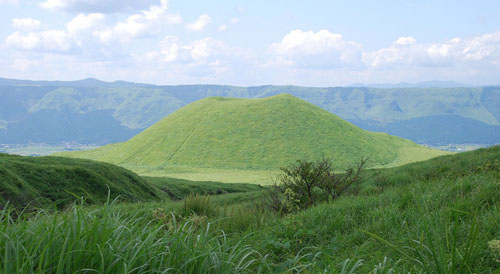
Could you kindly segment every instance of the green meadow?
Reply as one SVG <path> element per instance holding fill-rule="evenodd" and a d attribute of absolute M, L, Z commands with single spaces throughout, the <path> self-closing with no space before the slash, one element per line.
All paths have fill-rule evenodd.
<path fill-rule="evenodd" d="M 118 196 L 112 199 L 113 191 L 109 191 L 105 202 L 90 204 L 79 199 L 64 209 L 51 214 L 42 208 L 25 210 L 7 205 L 0 211 L 0 271 L 4 273 L 272 273 L 498 273 L 500 269 L 500 249 L 496 249 L 496 240 L 500 238 L 500 146 L 440 157 L 429 160 L 391 168 L 365 170 L 358 185 L 340 198 L 328 203 L 319 203 L 308 209 L 292 214 L 280 215 L 266 209 L 259 201 L 269 188 L 250 184 L 227 184 L 207 181 L 196 182 L 172 178 L 145 177 L 137 179 L 157 192 L 155 196 L 123 200 Z M 4 164 L 7 160 L 15 167 L 15 161 L 33 159 L 2 155 Z M 110 165 L 81 160 L 78 164 Z M 49 162 L 58 163 L 63 158 L 45 158 Z M 34 190 L 41 192 L 40 185 L 33 185 Z M 51 178 L 46 176 L 46 184 L 50 184 Z M 10 168 L 5 174 L 14 173 Z M 69 165 L 76 163 L 66 160 Z"/>

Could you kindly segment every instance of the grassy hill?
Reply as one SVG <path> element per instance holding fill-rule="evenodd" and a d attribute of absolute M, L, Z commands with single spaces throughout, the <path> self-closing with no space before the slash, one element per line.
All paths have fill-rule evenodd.
<path fill-rule="evenodd" d="M 79 159 L 71 159 L 56 157 L 26 157 L 4 154 L 0 154 L 0 208 L 8 202 L 16 208 L 22 208 L 28 205 L 32 207 L 53 207 L 62 208 L 81 197 L 85 198 L 87 204 L 102 203 L 106 201 L 109 190 L 112 199 L 120 195 L 120 200 L 133 201 L 149 201 L 159 199 L 158 191 L 143 179 L 132 172 L 120 167 L 105 163 Z"/>
<path fill-rule="evenodd" d="M 133 168 L 154 167 L 167 169 L 172 166 L 184 166 L 208 168 L 273 170 L 300 159 L 314 160 L 323 157 L 334 158 L 335 165 L 340 168 L 356 163 L 362 158 L 369 158 L 368 166 L 391 166 L 430 158 L 445 153 L 419 146 L 407 140 L 382 133 L 367 132 L 312 104 L 287 94 L 282 94 L 262 99 L 240 99 L 217 97 L 203 99 L 180 109 L 126 142 L 109 145 L 90 151 L 66 152 L 59 155 L 99 160 Z"/>
<path fill-rule="evenodd" d="M 0 212 L 0 273 L 26 273 L 55 271 L 71 273 L 89 271 L 105 273 L 143 273 L 171 271 L 178 273 L 499 273 L 500 249 L 494 245 L 500 238 L 499 223 L 500 193 L 500 145 L 491 148 L 441 157 L 400 167 L 366 171 L 360 185 L 351 192 L 332 202 L 320 204 L 301 212 L 285 216 L 274 215 L 242 205 L 228 205 L 227 201 L 251 197 L 251 201 L 259 201 L 255 191 L 216 196 L 211 199 L 191 198 L 191 207 L 202 205 L 211 209 L 210 214 L 200 211 L 196 214 L 182 213 L 189 199 L 179 202 L 168 201 L 121 204 L 87 209 L 82 207 L 54 216 L 39 215 L 28 219 L 9 220 L 8 212 Z M 157 185 L 166 184 L 160 180 Z"/>
<path fill-rule="evenodd" d="M 363 259 L 363 264 L 355 273 L 499 273 L 500 267 L 500 249 L 494 252 L 488 248 L 488 242 L 499 239 L 500 175 L 500 145 L 490 148 L 450 155 L 393 168 L 368 170 L 364 175 L 360 187 L 350 195 L 345 196 L 331 203 L 326 203 L 286 218 L 274 225 L 272 229 L 264 231 L 260 238 L 274 239 L 281 244 L 277 252 L 283 259 L 288 258 L 303 248 L 312 246 L 326 253 L 332 253 L 331 260 L 323 258 L 318 261 L 319 270 L 324 261 L 329 261 L 331 266 L 341 267 L 343 262 L 348 258 L 354 261 Z M 378 268 L 379 271 L 369 272 Z"/>

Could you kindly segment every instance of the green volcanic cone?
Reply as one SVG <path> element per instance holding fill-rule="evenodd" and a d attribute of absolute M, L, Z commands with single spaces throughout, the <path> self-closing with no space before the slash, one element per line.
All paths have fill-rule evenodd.
<path fill-rule="evenodd" d="M 216 97 L 206 98 L 185 106 L 142 132 L 126 142 L 109 145 L 90 151 L 63 153 L 64 156 L 94 159 L 126 166 L 168 167 L 168 165 L 198 167 L 237 169 L 276 169 L 300 159 L 316 160 L 322 157 L 332 158 L 338 169 L 356 163 L 362 158 L 369 158 L 368 166 L 391 166 L 430 158 L 445 153 L 423 147 L 405 139 L 384 134 L 365 131 L 318 107 L 288 94 L 282 94 L 262 99 L 240 99 Z"/>

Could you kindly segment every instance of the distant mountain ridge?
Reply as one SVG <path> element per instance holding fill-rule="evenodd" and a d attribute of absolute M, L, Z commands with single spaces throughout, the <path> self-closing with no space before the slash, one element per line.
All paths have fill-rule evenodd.
<path fill-rule="evenodd" d="M 0 78 L 0 85 L 27 85 L 50 86 L 125 86 L 146 86 L 150 87 L 159 86 L 163 86 L 153 84 L 128 82 L 128 81 L 119 80 L 111 82 L 104 81 L 94 78 L 87 78 L 79 80 L 59 81 L 61 80 L 25 80 L 5 78 Z M 356 83 L 344 86 L 334 86 L 337 87 L 362 87 L 385 88 L 443 88 L 466 87 L 500 86 L 500 85 L 478 85 L 466 84 L 454 81 L 447 81 L 434 80 L 430 81 L 410 82 L 388 83 L 373 83 L 369 84 L 363 83 Z M 198 84 L 204 86 L 208 86 L 205 84 Z M 261 85 L 264 86 L 274 86 L 272 85 Z M 193 84 L 194 87 L 197 84 Z M 218 86 L 217 84 L 212 86 Z"/>
<path fill-rule="evenodd" d="M 415 88 L 333 87 L 329 88 L 286 86 L 271 86 L 242 87 L 218 85 L 192 85 L 160 86 L 127 82 L 123 81 L 105 82 L 92 78 L 76 81 L 31 81 L 7 79 L 0 78 L 0 143 L 49 143 L 72 142 L 102 144 L 124 141 L 183 106 L 206 97 L 215 96 L 242 98 L 259 98 L 288 93 L 305 100 L 358 125 L 362 128 L 396 134 L 417 142 L 430 144 L 437 141 L 433 136 L 440 135 L 439 143 L 468 142 L 471 138 L 464 136 L 475 130 L 470 122 L 461 122 L 457 130 L 457 116 L 473 120 L 481 125 L 483 129 L 493 126 L 491 130 L 480 130 L 474 140 L 492 144 L 500 143 L 496 134 L 500 129 L 500 87 L 479 87 Z M 432 127 L 419 127 L 429 133 L 423 136 L 417 135 L 399 134 L 405 127 L 416 124 L 414 119 L 440 116 L 442 128 L 438 131 Z M 454 136 L 445 136 L 441 132 L 454 132 Z"/>
<path fill-rule="evenodd" d="M 103 87 L 124 86 L 153 86 L 155 85 L 143 84 L 124 81 L 118 80 L 120 81 L 109 82 L 103 81 L 93 78 L 88 78 L 80 80 L 70 81 L 60 81 L 38 80 L 21 80 L 4 78 L 0 78 L 0 86 L 4 85 L 11 86 L 50 86 L 52 87 L 57 86 L 66 87 L 70 86 L 79 87 L 95 87 L 99 86 Z"/>
<path fill-rule="evenodd" d="M 396 122 L 385 125 L 380 125 L 372 124 L 362 121 L 349 121 L 368 130 L 378 132 L 384 132 L 412 140 L 418 143 L 428 143 L 436 145 L 458 144 L 462 143 L 481 144 L 494 144 L 499 142 L 500 138 L 500 127 L 489 125 L 479 121 L 472 119 L 456 115 L 435 115 L 431 116 L 425 116 Z"/>
<path fill-rule="evenodd" d="M 380 83 L 366 84 L 360 83 L 348 85 L 348 87 L 362 87 L 385 88 L 445 88 L 468 87 L 481 87 L 477 85 L 465 84 L 453 81 L 441 81 L 435 80 L 433 81 L 424 81 L 413 83 L 408 82 L 390 83 Z"/>

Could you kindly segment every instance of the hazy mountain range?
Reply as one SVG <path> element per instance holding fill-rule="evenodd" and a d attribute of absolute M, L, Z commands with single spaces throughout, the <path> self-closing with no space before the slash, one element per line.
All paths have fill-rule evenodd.
<path fill-rule="evenodd" d="M 86 79 L 78 81 L 31 81 L 7 79 L 0 78 L 0 143 L 53 143 L 70 142 L 104 144 L 126 140 L 183 106 L 200 99 L 210 96 L 223 96 L 242 98 L 260 98 L 285 93 L 291 94 L 314 104 L 340 117 L 365 129 L 385 132 L 412 140 L 416 142 L 429 144 L 472 143 L 491 144 L 500 143 L 500 87 L 474 87 L 452 82 L 431 81 L 414 84 L 401 83 L 394 86 L 381 84 L 377 87 L 362 87 L 358 86 L 325 88 L 290 86 L 270 86 L 240 87 L 220 85 L 195 85 L 161 86 L 120 81 L 112 82 L 105 82 L 94 79 Z"/>

